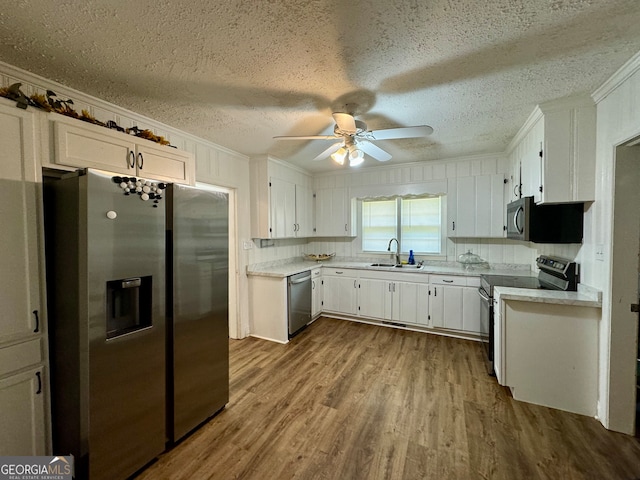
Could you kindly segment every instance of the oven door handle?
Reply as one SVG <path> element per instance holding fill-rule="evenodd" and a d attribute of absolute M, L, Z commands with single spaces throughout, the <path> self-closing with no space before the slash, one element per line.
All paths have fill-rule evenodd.
<path fill-rule="evenodd" d="M 478 293 L 482 299 L 489 303 L 491 302 L 490 296 L 489 298 L 481 287 L 479 288 L 478 289 Z"/>

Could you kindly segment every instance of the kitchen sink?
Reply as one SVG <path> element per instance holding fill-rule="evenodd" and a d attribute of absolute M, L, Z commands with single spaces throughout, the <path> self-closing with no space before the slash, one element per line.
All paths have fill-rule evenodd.
<path fill-rule="evenodd" d="M 395 269 L 395 268 L 407 270 L 420 270 L 424 267 L 421 265 L 411 265 L 405 264 L 401 265 L 397 265 L 389 263 L 374 263 L 369 265 L 370 267 L 383 269 Z"/>

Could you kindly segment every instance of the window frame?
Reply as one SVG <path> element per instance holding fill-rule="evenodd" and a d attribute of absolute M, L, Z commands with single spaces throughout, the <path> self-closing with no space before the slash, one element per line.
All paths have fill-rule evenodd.
<path fill-rule="evenodd" d="M 370 198 L 358 199 L 357 217 L 358 225 L 358 234 L 361 254 L 376 255 L 389 255 L 388 251 L 363 250 L 364 240 L 363 209 L 364 202 L 387 201 L 392 200 L 396 200 L 396 231 L 393 238 L 398 238 L 401 255 L 409 255 L 409 249 L 403 250 L 402 227 L 402 200 L 410 200 L 414 198 L 421 198 L 418 196 L 403 196 L 400 195 L 387 198 Z M 446 215 L 446 195 L 433 195 L 425 198 L 438 198 L 440 202 L 440 253 L 431 253 L 419 252 L 414 249 L 414 254 L 432 259 L 446 259 L 447 222 Z M 393 248 L 391 253 L 396 253 Z"/>

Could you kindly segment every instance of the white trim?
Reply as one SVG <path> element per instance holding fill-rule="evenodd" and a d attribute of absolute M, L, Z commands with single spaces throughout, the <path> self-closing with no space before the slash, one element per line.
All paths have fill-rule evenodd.
<path fill-rule="evenodd" d="M 611 93 L 626 81 L 640 69 L 640 51 L 633 56 L 619 69 L 612 75 L 597 89 L 591 95 L 596 104 L 602 101 Z"/>
<path fill-rule="evenodd" d="M 407 163 L 399 163 L 359 168 L 354 168 L 345 172 L 327 171 L 329 172 L 317 172 L 312 174 L 314 179 L 322 177 L 335 176 L 348 176 L 352 174 L 357 174 L 367 172 L 378 172 L 386 170 L 395 170 L 403 168 L 420 167 L 427 165 L 435 165 L 456 163 L 468 161 L 475 161 L 499 159 L 504 159 L 508 156 L 505 151 L 492 153 L 471 155 L 459 157 L 442 158 L 431 160 L 425 160 Z"/>

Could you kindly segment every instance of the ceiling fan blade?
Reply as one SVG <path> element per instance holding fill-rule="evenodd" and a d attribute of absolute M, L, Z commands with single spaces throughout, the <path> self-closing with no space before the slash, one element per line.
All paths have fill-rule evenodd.
<path fill-rule="evenodd" d="M 369 133 L 373 139 L 377 140 L 398 139 L 409 138 L 424 137 L 429 135 L 433 132 L 433 128 L 426 125 L 421 126 L 403 127 L 370 131 Z"/>
<path fill-rule="evenodd" d="M 313 135 L 311 136 L 275 136 L 272 138 L 279 140 L 335 140 L 341 137 L 334 135 Z"/>
<path fill-rule="evenodd" d="M 314 161 L 320 160 L 324 159 L 334 153 L 343 146 L 343 142 L 341 141 L 335 143 L 315 157 L 313 160 Z"/>
<path fill-rule="evenodd" d="M 356 133 L 357 129 L 355 120 L 353 116 L 347 113 L 332 113 L 333 117 L 340 131 L 346 134 L 350 134 L 351 135 Z"/>
<path fill-rule="evenodd" d="M 357 143 L 357 148 L 361 150 L 375 159 L 382 162 L 388 161 L 393 157 L 391 155 L 374 144 L 367 141 L 361 141 Z"/>

